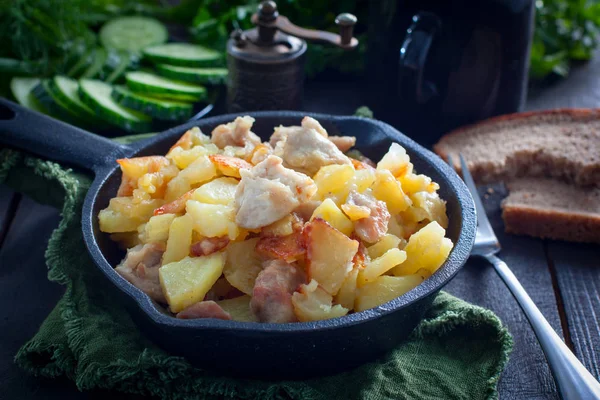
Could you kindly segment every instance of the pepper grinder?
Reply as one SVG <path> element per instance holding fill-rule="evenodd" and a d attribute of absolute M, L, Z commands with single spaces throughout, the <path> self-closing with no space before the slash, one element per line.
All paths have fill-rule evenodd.
<path fill-rule="evenodd" d="M 264 1 L 259 4 L 257 13 L 252 16 L 251 21 L 257 27 L 244 31 L 237 29 L 232 32 L 227 44 L 227 60 L 229 72 L 227 92 L 227 110 L 233 113 L 260 110 L 298 110 L 302 108 L 303 88 L 305 75 L 304 66 L 307 44 L 306 40 L 329 44 L 348 50 L 358 47 L 358 40 L 352 36 L 357 19 L 354 15 L 346 13 L 338 15 L 335 21 L 340 30 L 340 34 L 302 28 L 293 24 L 284 16 L 278 14 L 276 2 Z"/>

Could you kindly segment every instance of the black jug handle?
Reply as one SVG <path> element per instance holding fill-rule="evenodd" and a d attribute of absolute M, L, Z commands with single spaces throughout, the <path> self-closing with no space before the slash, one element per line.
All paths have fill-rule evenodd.
<path fill-rule="evenodd" d="M 434 37 L 441 27 L 441 19 L 436 15 L 429 12 L 420 12 L 413 16 L 411 25 L 407 30 L 406 36 L 400 49 L 398 74 L 398 93 L 401 99 L 416 104 L 425 104 L 438 94 L 435 84 L 429 81 L 424 78 L 424 72 L 425 66 Z"/>

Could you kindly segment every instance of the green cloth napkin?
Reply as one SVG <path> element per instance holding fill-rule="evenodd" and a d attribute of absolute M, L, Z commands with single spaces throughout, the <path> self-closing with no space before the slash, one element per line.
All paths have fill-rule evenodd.
<path fill-rule="evenodd" d="M 282 399 L 497 399 L 497 383 L 512 347 L 512 338 L 500 321 L 491 311 L 472 305 L 443 292 L 439 294 L 427 314 L 408 340 L 388 355 L 377 361 L 338 375 L 303 381 L 281 381 L 273 382 L 233 379 L 193 367 L 185 359 L 169 355 L 140 334 L 129 316 L 98 282 L 104 282 L 87 253 L 81 233 L 80 212 L 84 196 L 91 182 L 88 176 L 9 149 L 0 149 L 0 181 L 40 201 L 62 207 L 62 220 L 50 239 L 46 255 L 49 279 L 66 286 L 65 294 L 41 326 L 38 333 L 21 348 L 14 359 L 18 365 L 33 375 L 52 378 L 66 377 L 74 381 L 80 390 L 106 389 L 172 399 L 207 398 Z"/>

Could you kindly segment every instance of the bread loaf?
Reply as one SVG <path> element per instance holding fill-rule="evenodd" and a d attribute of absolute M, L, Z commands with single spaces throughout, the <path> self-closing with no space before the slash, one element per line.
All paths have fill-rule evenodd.
<path fill-rule="evenodd" d="M 510 233 L 571 241 L 600 243 L 600 110 L 576 109 L 557 110 L 513 114 L 490 119 L 474 125 L 458 129 L 446 135 L 433 148 L 443 158 L 452 157 L 455 169 L 459 170 L 459 152 L 465 157 L 470 171 L 478 184 L 504 181 L 510 193 L 502 204 L 505 229 Z"/>

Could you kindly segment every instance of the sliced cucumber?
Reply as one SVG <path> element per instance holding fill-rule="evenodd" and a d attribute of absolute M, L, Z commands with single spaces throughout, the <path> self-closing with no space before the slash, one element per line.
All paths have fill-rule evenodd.
<path fill-rule="evenodd" d="M 165 101 L 135 93 L 122 86 L 115 86 L 111 94 L 114 100 L 121 105 L 144 113 L 158 119 L 165 120 L 172 120 L 177 121 L 191 118 L 193 104 L 173 101 Z"/>
<path fill-rule="evenodd" d="M 10 83 L 12 93 L 17 102 L 23 106 L 38 112 L 47 113 L 47 109 L 33 96 L 32 91 L 40 82 L 40 78 L 29 78 L 13 77 Z"/>
<path fill-rule="evenodd" d="M 82 102 L 78 92 L 79 86 L 77 81 L 67 77 L 61 76 L 56 76 L 48 81 L 48 86 L 52 94 L 74 114 L 78 117 L 87 121 L 97 123 L 103 122 L 97 118 L 96 114 L 92 109 Z"/>
<path fill-rule="evenodd" d="M 107 52 L 104 48 L 100 48 L 95 49 L 93 62 L 91 64 L 81 76 L 82 79 L 87 79 L 96 77 L 100 72 L 107 58 Z"/>
<path fill-rule="evenodd" d="M 50 113 L 58 118 L 75 125 L 85 125 L 86 121 L 82 119 L 74 112 L 55 94 L 50 86 L 48 79 L 41 81 L 37 86 L 32 89 L 32 94 Z"/>
<path fill-rule="evenodd" d="M 175 66 L 164 64 L 157 64 L 156 68 L 159 74 L 171 79 L 194 83 L 214 85 L 225 83 L 229 71 L 225 68 L 196 68 Z"/>
<path fill-rule="evenodd" d="M 222 64 L 223 57 L 220 52 L 197 45 L 186 43 L 167 43 L 169 44 L 157 45 L 144 49 L 143 53 L 147 58 L 156 63 L 193 67 L 203 67 L 218 66 Z"/>
<path fill-rule="evenodd" d="M 111 98 L 112 86 L 101 81 L 93 80 L 83 79 L 79 81 L 79 94 L 83 102 L 95 112 L 107 121 L 126 130 L 136 132 L 141 132 L 150 130 L 151 122 L 151 118 L 141 113 L 122 107 Z"/>
<path fill-rule="evenodd" d="M 206 89 L 202 86 L 173 80 L 149 73 L 140 71 L 126 73 L 126 79 L 128 87 L 135 92 L 153 97 L 184 101 L 197 101 L 205 99 L 207 95 Z"/>
<path fill-rule="evenodd" d="M 100 41 L 106 49 L 113 49 L 139 53 L 140 51 L 149 46 L 165 43 L 168 37 L 168 33 L 166 28 L 162 23 L 155 19 L 147 17 L 137 16 L 115 18 L 109 21 L 101 28 L 99 33 Z"/>

